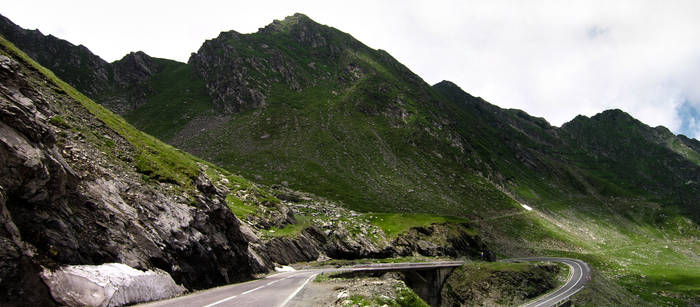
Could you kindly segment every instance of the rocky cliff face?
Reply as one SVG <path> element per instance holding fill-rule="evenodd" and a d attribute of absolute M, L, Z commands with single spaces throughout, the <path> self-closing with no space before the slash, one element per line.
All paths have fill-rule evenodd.
<path fill-rule="evenodd" d="M 45 35 L 37 30 L 26 30 L 16 25 L 0 14 L 0 34 L 24 51 L 32 58 L 83 93 L 108 107 L 115 112 L 122 114 L 134 109 L 145 102 L 146 96 L 150 93 L 148 83 L 153 76 L 160 69 L 151 57 L 142 52 L 133 52 L 127 55 L 122 59 L 113 63 L 108 63 L 82 45 L 76 46 L 69 42 L 50 35 Z"/>
<path fill-rule="evenodd" d="M 261 107 L 266 104 L 275 85 L 280 83 L 290 91 L 298 91 L 322 80 L 328 80 L 332 74 L 324 74 L 324 66 L 330 64 L 327 57 L 337 60 L 345 49 L 333 36 L 335 30 L 318 24 L 302 14 L 297 14 L 282 21 L 277 20 L 254 34 L 246 35 L 233 31 L 223 32 L 216 38 L 205 42 L 197 53 L 193 53 L 188 62 L 206 82 L 210 95 L 219 106 L 228 112 L 237 112 Z M 273 37 L 283 39 L 284 47 L 274 43 Z M 298 57 L 310 57 L 316 60 L 303 59 L 301 63 Z"/>
<path fill-rule="evenodd" d="M 558 276 L 561 270 L 557 265 L 549 264 L 519 264 L 485 263 L 476 262 L 467 264 L 454 270 L 447 279 L 442 289 L 440 306 L 516 306 L 527 302 L 556 288 L 563 276 Z"/>
<path fill-rule="evenodd" d="M 427 224 L 411 227 L 397 234 L 387 234 L 383 229 L 372 222 L 373 213 L 359 213 L 346 209 L 340 204 L 320 198 L 314 195 L 295 191 L 284 188 L 276 187 L 272 190 L 282 200 L 279 207 L 284 208 L 283 214 L 271 212 L 265 216 L 276 217 L 263 222 L 252 214 L 241 217 L 245 223 L 251 224 L 251 228 L 258 230 L 259 240 L 254 241 L 253 248 L 271 262 L 281 264 L 328 259 L 346 259 L 379 258 L 420 255 L 429 256 L 464 257 L 471 259 L 493 260 L 494 256 L 476 232 L 467 223 L 448 222 Z M 293 227 L 297 224 L 301 226 L 295 233 L 280 236 L 270 230 L 284 231 L 284 227 Z M 300 218 L 291 222 L 289 216 L 296 216 Z"/>
<path fill-rule="evenodd" d="M 134 147 L 122 136 L 107 126 L 61 88 L 16 54 L 4 42 L 0 56 L 0 155 L 4 159 L 0 169 L 0 251 L 0 301 L 9 303 L 18 302 L 43 305 L 51 302 L 45 287 L 37 279 L 39 266 L 52 267 L 68 264 L 96 264 L 118 262 L 140 269 L 159 268 L 170 273 L 176 281 L 190 288 L 203 288 L 249 278 L 252 274 L 267 271 L 266 265 L 249 247 L 246 236 L 241 232 L 240 222 L 226 206 L 224 191 L 216 189 L 203 172 L 198 176 L 194 190 L 183 191 L 174 185 L 145 180 L 131 162 L 137 159 Z"/>
<path fill-rule="evenodd" d="M 5 17 L 0 15 L 0 34 L 13 43 L 35 60 L 51 70 L 59 76 L 84 93 L 91 97 L 96 97 L 111 89 L 110 82 L 112 75 L 112 69 L 108 63 L 88 50 L 84 45 L 76 46 L 65 40 L 49 35 L 44 35 L 38 30 L 24 30 Z"/>
<path fill-rule="evenodd" d="M 0 272 L 0 301 L 11 303 L 50 305 L 55 303 L 38 277 L 42 267 L 50 269 L 71 264 L 122 263 L 138 269 L 161 269 L 189 289 L 199 289 L 251 278 L 252 274 L 265 272 L 274 265 L 313 260 L 326 257 L 351 259 L 416 254 L 462 256 L 488 259 L 492 256 L 477 236 L 470 234 L 466 226 L 436 225 L 414 229 L 396 238 L 390 238 L 355 214 L 337 205 L 312 207 L 319 200 L 288 189 L 277 193 L 284 201 L 242 179 L 235 184 L 217 169 L 195 161 L 196 171 L 181 180 L 183 173 L 166 175 L 141 164 L 148 163 L 131 138 L 112 128 L 116 119 L 103 114 L 109 123 L 97 118 L 93 112 L 105 112 L 89 102 L 79 100 L 72 89 L 44 74 L 43 69 L 20 55 L 7 41 L 2 41 L 0 53 L 0 154 L 4 161 L 0 170 Z M 318 226 L 304 224 L 301 232 L 286 237 L 271 237 L 272 230 L 299 224 L 294 215 L 304 213 L 321 218 Z M 260 205 L 262 214 L 245 216 L 243 224 L 231 211 L 239 203 Z M 149 159 L 160 159 L 158 154 L 174 154 L 161 146 L 161 153 L 151 149 Z M 129 63 L 149 69 L 135 54 Z M 314 214 L 310 211 L 323 211 L 325 215 Z"/>

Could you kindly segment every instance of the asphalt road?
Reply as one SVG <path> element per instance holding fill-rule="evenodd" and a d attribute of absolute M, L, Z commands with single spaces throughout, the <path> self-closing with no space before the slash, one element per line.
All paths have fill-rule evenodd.
<path fill-rule="evenodd" d="M 274 274 L 262 279 L 224 286 L 196 292 L 185 296 L 139 305 L 145 307 L 167 306 L 182 307 L 194 307 L 255 306 L 259 307 L 272 306 L 285 306 L 307 283 L 312 281 L 315 276 L 323 272 L 352 271 L 368 271 L 418 269 L 425 268 L 456 267 L 462 265 L 461 260 L 451 262 L 434 262 L 360 265 L 350 267 L 303 270 Z"/>
<path fill-rule="evenodd" d="M 167 306 L 182 307 L 195 307 L 254 306 L 258 307 L 273 306 L 285 306 L 310 282 L 319 274 L 323 272 L 354 271 L 381 271 L 451 267 L 456 267 L 462 265 L 462 261 L 453 261 L 451 262 L 433 262 L 359 265 L 348 267 L 303 270 L 273 274 L 261 279 L 204 290 L 180 297 L 139 305 L 145 307 Z M 547 261 L 564 263 L 571 267 L 570 279 L 564 286 L 535 300 L 523 306 L 532 307 L 552 306 L 581 290 L 590 280 L 590 269 L 586 263 L 577 259 L 539 257 L 537 258 L 526 258 L 510 259 L 505 261 Z"/>
<path fill-rule="evenodd" d="M 587 263 L 577 259 L 548 257 L 533 257 L 531 258 L 523 258 L 511 259 L 505 260 L 510 262 L 521 261 L 543 261 L 563 263 L 570 267 L 570 272 L 569 279 L 563 286 L 556 290 L 539 297 L 528 303 L 521 306 L 524 307 L 541 307 L 554 306 L 564 301 L 581 290 L 590 282 L 592 277 L 590 268 Z"/>

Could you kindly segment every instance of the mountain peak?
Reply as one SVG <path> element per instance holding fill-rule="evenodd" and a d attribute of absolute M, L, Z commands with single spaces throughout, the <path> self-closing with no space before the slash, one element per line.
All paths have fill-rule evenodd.
<path fill-rule="evenodd" d="M 610 119 L 614 120 L 627 119 L 632 119 L 632 116 L 631 116 L 627 113 L 619 109 L 610 109 L 602 112 L 592 117 L 594 119 Z"/>
<path fill-rule="evenodd" d="M 458 85 L 450 81 L 446 80 L 443 80 L 433 85 L 433 87 L 445 87 L 461 89 Z"/>
<path fill-rule="evenodd" d="M 261 32 L 286 32 L 299 26 L 318 26 L 320 25 L 307 16 L 303 14 L 299 13 L 295 13 L 294 15 L 288 16 L 281 21 L 276 19 L 270 24 L 265 27 L 261 29 Z"/>
<path fill-rule="evenodd" d="M 431 87 L 444 95 L 448 98 L 453 101 L 474 102 L 476 97 L 468 93 L 462 89 L 456 84 L 452 82 L 447 80 L 442 81 L 437 83 Z"/>

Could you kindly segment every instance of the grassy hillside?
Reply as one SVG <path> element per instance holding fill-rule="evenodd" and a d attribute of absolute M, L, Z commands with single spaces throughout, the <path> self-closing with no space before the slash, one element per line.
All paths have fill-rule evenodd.
<path fill-rule="evenodd" d="M 202 80 L 196 77 L 193 73 L 190 65 L 170 60 L 154 58 L 154 61 L 160 70 L 147 82 L 146 86 L 150 91 L 146 98 L 147 103 L 139 106 L 123 115 L 125 119 L 139 129 L 163 140 L 171 139 L 176 132 L 184 128 L 188 122 L 199 116 L 211 115 L 214 111 L 214 106 L 206 91 L 206 87 Z"/>
<path fill-rule="evenodd" d="M 216 39 L 207 42 L 190 62 L 205 80 L 215 103 L 221 108 L 238 112 L 196 118 L 170 140 L 175 145 L 224 167 L 269 184 L 285 184 L 344 202 L 354 209 L 369 211 L 421 212 L 455 215 L 474 214 L 473 210 L 503 210 L 514 208 L 514 202 L 485 179 L 475 174 L 469 166 L 477 164 L 464 155 L 463 140 L 447 127 L 455 122 L 443 111 L 448 105 L 431 90 L 429 86 L 383 51 L 370 49 L 343 32 L 317 24 L 303 15 L 295 15 L 252 34 L 225 32 Z M 242 103 L 250 92 L 260 93 L 260 107 Z"/>
<path fill-rule="evenodd" d="M 226 169 L 267 184 L 280 184 L 342 202 L 352 209 L 384 213 L 383 229 L 397 232 L 403 224 L 418 225 L 438 219 L 434 214 L 455 216 L 474 224 L 500 256 L 565 255 L 587 260 L 597 268 L 602 280 L 584 294 L 581 304 L 631 304 L 637 295 L 656 305 L 697 302 L 699 267 L 700 142 L 674 135 L 663 127 L 651 128 L 616 109 L 589 118 L 579 116 L 559 129 L 520 110 L 504 110 L 468 94 L 449 81 L 430 86 L 384 51 L 369 48 L 345 33 L 317 23 L 300 14 L 273 23 L 253 34 L 241 34 L 231 31 L 206 42 L 187 64 L 154 58 L 158 70 L 144 85 L 145 101 L 124 116 L 132 124 L 178 147 Z M 87 104 L 111 126 L 119 128 L 144 150 L 139 161 L 144 174 L 155 179 L 189 184 L 192 165 L 183 153 L 125 127 L 125 122 L 92 103 Z M 386 225 L 396 212 L 402 219 L 395 225 Z M 595 300 L 596 296 L 615 298 L 608 301 Z M 519 203 L 533 207 L 534 211 L 525 210 Z"/>

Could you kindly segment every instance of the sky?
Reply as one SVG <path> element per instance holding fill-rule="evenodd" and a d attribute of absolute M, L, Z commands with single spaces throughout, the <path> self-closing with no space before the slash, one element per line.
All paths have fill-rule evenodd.
<path fill-rule="evenodd" d="M 24 28 L 35 29 L 87 47 L 94 53 L 111 62 L 132 51 L 142 50 L 152 56 L 185 61 L 208 39 L 214 38 L 222 31 L 235 30 L 242 33 L 251 33 L 277 19 L 300 12 L 319 22 L 347 32 L 374 49 L 384 49 L 430 84 L 449 79 L 466 91 L 504 108 L 518 108 L 559 126 L 579 115 L 592 116 L 607 109 L 619 108 L 651 126 L 663 125 L 675 132 L 700 139 L 700 1 L 621 1 L 562 1 L 439 1 L 394 0 L 316 1 L 207 1 L 132 1 L 71 1 L 6 0 L 0 7 L 0 13 Z"/>

